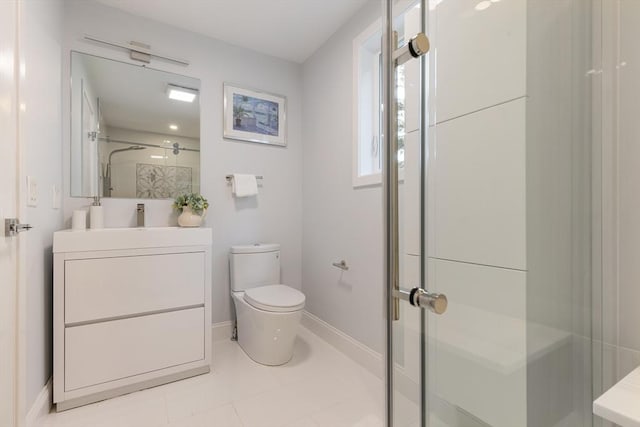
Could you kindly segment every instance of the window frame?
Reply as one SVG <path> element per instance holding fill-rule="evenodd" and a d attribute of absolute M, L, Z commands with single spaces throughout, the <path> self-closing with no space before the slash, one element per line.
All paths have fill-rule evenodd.
<path fill-rule="evenodd" d="M 382 33 L 381 20 L 377 19 L 364 30 L 353 40 L 352 51 L 353 62 L 352 105 L 352 184 L 353 188 L 373 186 L 380 186 L 382 182 L 382 158 L 383 144 L 381 134 L 381 80 L 380 71 L 381 41 Z M 363 47 L 378 34 L 380 39 L 379 48 L 371 52 L 372 62 L 372 69 L 378 76 L 378 90 L 373 89 L 373 82 L 369 83 L 373 94 L 370 105 L 366 108 L 371 115 L 371 129 L 378 129 L 372 132 L 372 140 L 377 135 L 377 142 L 365 143 L 361 142 L 361 125 L 360 114 L 362 106 L 361 99 L 361 52 Z M 369 146 L 373 151 L 373 144 L 377 144 L 377 154 L 367 160 L 373 163 L 378 162 L 380 168 L 371 173 L 361 174 L 361 169 L 364 147 Z M 397 16 L 393 19 L 403 16 L 415 0 L 406 0 L 399 3 Z M 400 183 L 404 181 L 404 168 L 401 164 L 398 174 Z M 378 108 L 373 107 L 378 104 Z"/>

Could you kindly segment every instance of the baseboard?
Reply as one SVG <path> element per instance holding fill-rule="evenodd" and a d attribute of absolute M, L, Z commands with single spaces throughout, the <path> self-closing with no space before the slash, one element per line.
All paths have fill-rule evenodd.
<path fill-rule="evenodd" d="M 58 402 L 56 404 L 56 412 L 61 412 L 78 407 L 116 397 L 171 383 L 210 372 L 211 368 L 209 364 L 204 364 L 189 369 L 151 378 L 140 382 L 135 382 L 113 388 Z M 115 425 L 109 427 L 116 427 Z"/>
<path fill-rule="evenodd" d="M 50 412 L 52 401 L 52 378 L 50 378 L 38 395 L 36 399 L 26 415 L 25 423 L 26 427 L 35 427 L 38 419 L 45 417 Z"/>
<path fill-rule="evenodd" d="M 383 379 L 384 375 L 383 360 L 382 355 L 345 333 L 329 324 L 323 320 L 307 311 L 303 310 L 301 324 L 313 333 L 318 336 L 377 377 Z M 411 400 L 416 402 L 420 399 L 418 386 L 402 367 L 398 366 L 394 371 L 394 382 L 397 390 Z M 212 324 L 212 336 L 214 342 L 231 339 L 233 325 L 231 320 Z"/>
<path fill-rule="evenodd" d="M 382 355 L 345 333 L 336 328 L 314 315 L 306 311 L 303 311 L 302 320 L 302 325 L 326 341 L 334 347 L 375 375 L 381 379 L 384 375 Z"/>
<path fill-rule="evenodd" d="M 364 344 L 312 314 L 303 310 L 302 321 L 302 325 L 321 338 L 377 377 L 384 380 L 384 374 L 383 359 L 382 355 Z M 397 366 L 394 370 L 394 379 L 395 389 L 413 402 L 418 403 L 420 399 L 420 391 L 419 386 L 405 370 L 401 366 Z"/>
<path fill-rule="evenodd" d="M 223 321 L 225 322 L 212 323 L 212 338 L 213 342 L 231 339 L 232 329 L 232 321 Z"/>

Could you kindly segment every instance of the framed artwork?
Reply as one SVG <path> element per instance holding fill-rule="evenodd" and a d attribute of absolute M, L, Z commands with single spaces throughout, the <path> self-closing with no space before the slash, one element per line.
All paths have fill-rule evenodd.
<path fill-rule="evenodd" d="M 224 137 L 244 141 L 286 146 L 286 97 L 250 89 L 242 88 L 225 83 L 224 88 Z"/>

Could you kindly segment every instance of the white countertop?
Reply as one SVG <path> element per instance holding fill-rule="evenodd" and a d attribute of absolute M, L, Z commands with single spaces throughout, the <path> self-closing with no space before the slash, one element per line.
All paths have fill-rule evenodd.
<path fill-rule="evenodd" d="M 151 248 L 185 246 L 212 245 L 212 230 L 208 228 L 155 227 L 141 227 L 139 228 L 108 228 L 93 230 L 84 230 L 80 231 L 66 230 L 55 232 L 53 242 L 53 252 L 79 252 L 109 250 L 117 250 L 139 248 Z"/>
<path fill-rule="evenodd" d="M 638 367 L 597 399 L 593 404 L 593 410 L 595 414 L 622 427 L 640 427 L 640 367 Z"/>

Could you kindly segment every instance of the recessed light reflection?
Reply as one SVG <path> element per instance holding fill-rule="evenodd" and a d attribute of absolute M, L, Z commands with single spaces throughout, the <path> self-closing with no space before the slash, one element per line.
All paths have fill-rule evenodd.
<path fill-rule="evenodd" d="M 482 0 L 484 1 L 480 1 L 475 7 L 476 10 L 480 11 L 484 10 L 488 8 L 492 5 L 492 2 L 489 0 Z"/>
<path fill-rule="evenodd" d="M 444 1 L 445 0 L 430 0 L 429 3 L 429 9 L 433 11 L 434 10 L 438 7 L 438 5 Z"/>
<path fill-rule="evenodd" d="M 194 101 L 197 95 L 197 91 L 193 89 L 181 87 L 175 85 L 169 84 L 167 88 L 167 94 L 169 98 L 174 100 L 192 103 Z"/>
<path fill-rule="evenodd" d="M 178 130 L 178 126 L 174 124 L 170 124 L 169 127 L 170 129 L 175 131 Z"/>

